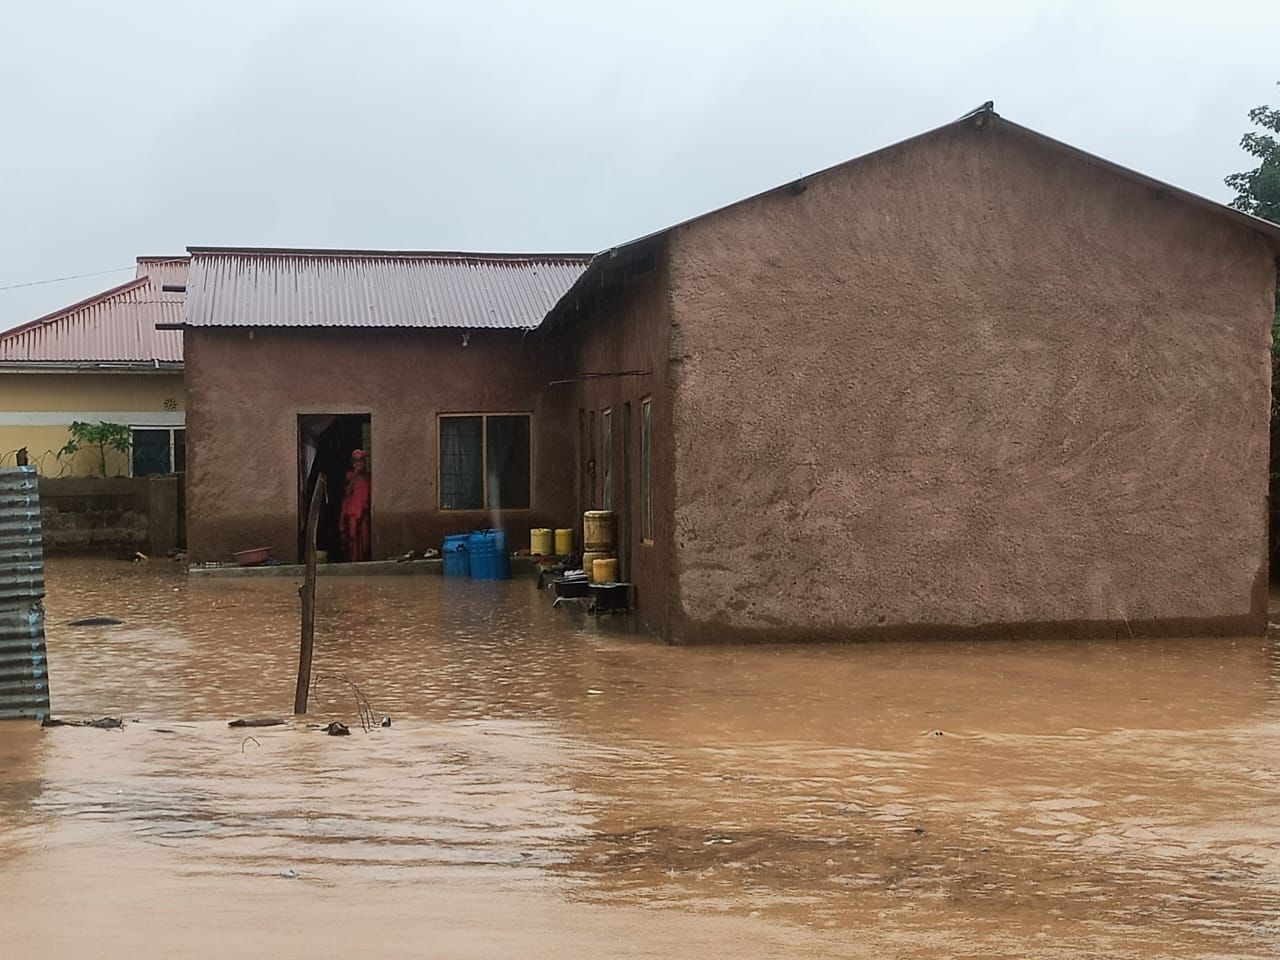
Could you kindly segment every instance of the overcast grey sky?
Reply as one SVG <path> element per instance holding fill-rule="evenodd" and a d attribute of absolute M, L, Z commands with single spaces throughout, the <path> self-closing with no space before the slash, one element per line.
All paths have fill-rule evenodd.
<path fill-rule="evenodd" d="M 860 2 L 856 0 L 580 2 L 219 0 L 215 3 L 0 0 L 0 286 L 129 265 L 137 254 L 179 253 L 188 245 L 215 244 L 431 249 L 594 251 L 946 122 L 991 98 L 1009 119 L 1196 192 L 1225 201 L 1224 175 L 1252 165 L 1238 147 L 1249 107 L 1279 101 L 1275 2 Z M 0 328 L 11 326 L 130 278 L 126 271 L 75 281 L 0 291 Z"/>

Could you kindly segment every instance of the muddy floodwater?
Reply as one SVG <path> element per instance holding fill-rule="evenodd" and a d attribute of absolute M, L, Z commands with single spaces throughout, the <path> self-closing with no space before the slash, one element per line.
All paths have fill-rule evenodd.
<path fill-rule="evenodd" d="M 1025 644 L 891 643 L 833 647 L 670 648 L 615 626 L 606 630 L 552 608 L 530 580 L 471 584 L 431 576 L 321 579 L 319 587 L 315 694 L 306 720 L 268 729 L 228 729 L 228 719 L 289 714 L 296 663 L 298 602 L 293 579 L 188 579 L 174 564 L 54 559 L 48 563 L 48 643 L 54 713 L 64 717 L 126 716 L 123 731 L 0 723 L 0 955 L 19 957 L 451 957 L 1276 957 L 1280 951 L 1280 673 L 1272 642 L 1257 639 Z M 361 728 L 352 683 L 391 727 Z M 337 719 L 352 726 L 351 737 L 329 737 L 307 725 Z M 102 613 L 124 621 L 120 626 L 70 627 L 68 621 Z"/>

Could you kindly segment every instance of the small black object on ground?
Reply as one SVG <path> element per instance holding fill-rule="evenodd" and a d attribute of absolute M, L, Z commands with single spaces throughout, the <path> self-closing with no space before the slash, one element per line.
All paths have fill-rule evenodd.
<path fill-rule="evenodd" d="M 611 582 L 607 583 L 592 583 L 588 588 L 593 601 L 593 613 L 610 612 L 624 612 L 628 610 L 631 584 L 620 582 Z"/>
<path fill-rule="evenodd" d="M 552 608 L 563 606 L 575 607 L 595 616 L 608 613 L 625 613 L 629 611 L 631 584 L 624 582 L 593 583 L 579 578 L 562 578 L 554 581 L 557 595 Z"/>
<path fill-rule="evenodd" d="M 553 584 L 557 598 L 584 598 L 590 595 L 590 581 L 584 575 L 575 577 L 561 577 L 553 581 Z"/>

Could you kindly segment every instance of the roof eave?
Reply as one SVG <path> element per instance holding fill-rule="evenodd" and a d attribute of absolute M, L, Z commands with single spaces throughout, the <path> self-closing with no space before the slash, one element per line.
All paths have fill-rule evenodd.
<path fill-rule="evenodd" d="M 1017 123 L 993 114 L 995 120 L 1006 127 L 1093 166 L 1181 200 L 1263 236 L 1280 257 L 1280 225 L 1142 173 L 1079 148 Z"/>
<path fill-rule="evenodd" d="M 98 360 L 56 361 L 0 360 L 0 373 L 18 373 L 27 374 L 81 372 L 122 373 L 161 373 L 182 371 L 185 367 L 182 361 L 143 360 L 137 361 L 104 361 Z"/>
<path fill-rule="evenodd" d="M 426 333 L 434 331 L 472 332 L 476 331 L 526 333 L 537 329 L 541 325 L 523 326 L 505 325 L 501 326 L 447 325 L 424 326 L 415 324 L 381 324 L 374 326 L 340 325 L 336 324 L 275 324 L 247 323 L 192 323 L 156 324 L 156 330 L 198 331 L 203 330 L 273 330 L 296 331 L 358 331 L 363 332 L 383 330 L 400 331 L 420 331 Z"/>

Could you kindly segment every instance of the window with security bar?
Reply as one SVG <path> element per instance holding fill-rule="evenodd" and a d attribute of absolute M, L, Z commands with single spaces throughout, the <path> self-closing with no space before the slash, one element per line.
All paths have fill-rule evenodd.
<path fill-rule="evenodd" d="M 439 417 L 439 502 L 441 510 L 523 510 L 531 507 L 531 414 L 494 413 L 490 414 L 447 414 Z"/>

